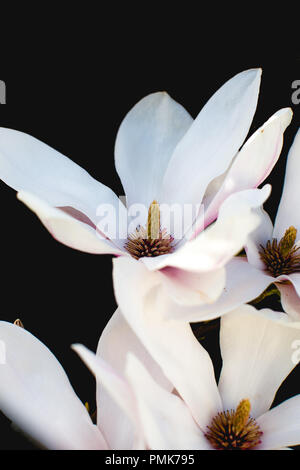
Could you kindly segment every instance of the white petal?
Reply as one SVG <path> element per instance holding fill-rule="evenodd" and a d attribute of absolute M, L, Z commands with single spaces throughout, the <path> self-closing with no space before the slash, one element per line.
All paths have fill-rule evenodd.
<path fill-rule="evenodd" d="M 193 119 L 182 106 L 173 100 L 167 93 L 161 92 L 148 95 L 136 104 L 127 115 L 123 121 L 118 132 L 115 149 L 115 164 L 126 194 L 128 207 L 134 203 L 143 203 L 148 208 L 154 199 L 159 200 L 161 184 L 167 165 L 175 147 L 192 123 Z"/>
<path fill-rule="evenodd" d="M 0 177 L 4 182 L 18 191 L 24 191 L 32 193 L 56 207 L 61 206 L 72 207 L 83 213 L 97 225 L 96 211 L 98 206 L 105 203 L 118 208 L 118 198 L 109 188 L 98 182 L 79 166 L 63 155 L 33 137 L 18 131 L 0 127 Z"/>
<path fill-rule="evenodd" d="M 191 272 L 176 268 L 170 267 L 166 267 L 160 271 L 166 292 L 166 295 L 171 297 L 173 301 L 182 306 L 203 305 L 203 304 L 212 303 L 219 297 L 223 290 L 226 277 L 224 268 L 219 269 L 211 272 L 199 273 Z"/>
<path fill-rule="evenodd" d="M 297 210 L 299 199 L 300 158 L 300 130 L 298 130 L 288 156 L 286 169 L 285 180 L 281 199 L 276 218 L 274 226 L 274 232 L 273 236 L 276 238 L 281 239 L 284 234 L 286 229 L 293 225 L 298 231 L 298 235 L 299 237 L 300 225 L 300 218 L 299 211 Z"/>
<path fill-rule="evenodd" d="M 223 366 L 219 383 L 219 388 L 224 404 L 224 409 L 234 409 L 242 399 L 249 399 L 251 404 L 251 415 L 255 418 L 268 410 L 272 403 L 278 388 L 295 366 L 292 360 L 293 351 L 292 347 L 293 341 L 299 337 L 298 329 L 292 327 L 292 323 L 285 314 L 267 309 L 258 310 L 246 304 L 235 311 L 222 317 L 221 322 L 220 338 L 221 352 L 223 360 Z"/>
<path fill-rule="evenodd" d="M 259 269 L 265 270 L 265 266 L 263 262 L 260 257 L 261 246 L 265 246 L 268 240 L 272 240 L 273 226 L 272 222 L 269 216 L 264 209 L 261 207 L 255 210 L 260 218 L 261 222 L 256 229 L 249 234 L 245 247 L 245 249 L 247 256 L 248 262 Z"/>
<path fill-rule="evenodd" d="M 278 282 L 276 285 L 280 292 L 281 296 L 281 303 L 284 310 L 292 319 L 299 322 L 300 320 L 300 298 L 295 288 L 292 284 L 288 283 L 284 283 Z"/>
<path fill-rule="evenodd" d="M 189 410 L 183 401 L 178 397 L 166 391 L 155 383 L 149 374 L 139 361 L 134 357 L 131 354 L 128 359 L 127 370 L 127 375 L 135 394 L 144 432 L 146 436 L 149 448 L 156 450 L 209 449 L 210 447 L 202 432 L 195 422 Z"/>
<path fill-rule="evenodd" d="M 113 368 L 114 372 L 123 377 L 125 372 L 126 357 L 129 352 L 133 353 L 144 364 L 146 368 L 151 374 L 155 381 L 168 390 L 171 391 L 173 387 L 163 374 L 158 364 L 154 361 L 126 321 L 118 308 L 102 332 L 98 346 L 97 355 Z M 131 449 L 134 445 L 134 434 L 135 430 L 131 422 L 128 418 L 128 414 L 123 412 L 114 399 L 112 395 L 102 386 L 101 382 L 97 383 L 97 417 L 98 423 L 110 447 L 114 449 Z"/>
<path fill-rule="evenodd" d="M 160 274 L 151 272 L 141 263 L 132 259 L 121 257 L 114 260 L 113 276 L 116 299 L 122 312 L 133 329 L 149 352 L 161 367 L 164 373 L 190 408 L 194 417 L 200 426 L 205 425 L 220 408 L 220 399 L 215 381 L 213 367 L 209 356 L 195 338 L 189 325 L 190 324 L 164 320 L 162 313 L 164 292 L 161 286 Z"/>
<path fill-rule="evenodd" d="M 275 279 L 258 269 L 248 263 L 245 257 L 234 257 L 226 266 L 226 281 L 224 289 L 222 293 L 214 303 L 208 303 L 201 305 L 193 306 L 187 305 L 185 306 L 176 304 L 173 302 L 165 303 L 163 313 L 167 318 L 171 318 L 178 321 L 197 322 L 211 320 L 217 318 L 258 297 Z"/>
<path fill-rule="evenodd" d="M 241 146 L 248 133 L 256 108 L 260 84 L 261 70 L 255 69 L 240 73 L 224 84 L 213 96 L 204 107 L 188 131 L 175 149 L 165 174 L 163 185 L 163 200 L 167 202 L 183 203 L 183 202 L 196 204 L 201 202 L 206 188 L 211 180 L 220 175 L 226 170 L 234 156 Z"/>
<path fill-rule="evenodd" d="M 72 248 L 85 252 L 95 254 L 115 254 L 124 255 L 125 253 L 118 248 L 110 241 L 104 238 L 92 228 L 88 225 L 70 216 L 61 210 L 50 206 L 49 204 L 32 194 L 20 192 L 17 197 L 32 210 L 36 214 L 47 229 L 56 240 Z"/>
<path fill-rule="evenodd" d="M 187 242 L 179 249 L 173 253 L 155 258 L 141 258 L 141 261 L 150 269 L 160 269 L 166 266 L 174 266 L 189 271 L 202 272 L 216 270 L 221 268 L 236 254 L 242 249 L 246 242 L 249 233 L 257 227 L 260 222 L 260 218 L 252 209 L 258 207 L 263 204 L 270 192 L 270 186 L 266 185 L 260 190 L 256 189 L 248 190 L 233 194 L 227 198 L 221 206 L 218 219 L 215 224 L 209 227 L 192 240 Z"/>
<path fill-rule="evenodd" d="M 300 445 L 300 395 L 297 395 L 274 408 L 258 418 L 257 422 L 263 432 L 262 442 L 258 448 L 260 450 L 271 450 L 288 446 Z"/>
<path fill-rule="evenodd" d="M 114 371 L 112 367 L 82 345 L 77 344 L 72 346 L 72 347 L 90 369 L 97 379 L 97 383 L 102 385 L 111 396 L 118 407 L 120 413 L 125 413 L 133 426 L 134 440 L 130 441 L 131 446 L 127 446 L 129 441 L 125 442 L 123 437 L 123 446 L 119 439 L 117 447 L 110 445 L 110 448 L 123 450 L 133 448 L 142 448 L 143 441 L 140 424 L 134 397 L 131 387 L 123 377 Z M 110 417 L 111 421 L 111 427 L 115 429 L 116 435 L 121 431 L 118 429 L 119 419 L 115 413 Z M 105 404 L 101 402 L 97 402 L 97 414 Z M 101 431 L 102 429 L 101 417 L 98 421 L 98 426 Z M 102 431 L 105 432 L 105 426 Z M 128 429 L 132 432 L 131 428 Z"/>
<path fill-rule="evenodd" d="M 2 361 L 0 365 L 0 409 L 22 430 L 49 449 L 65 450 L 94 449 L 107 449 L 107 446 L 99 430 L 93 424 L 85 407 L 76 396 L 64 371 L 55 357 L 41 342 L 28 332 L 17 326 L 4 322 L 0 322 L 0 328 L 1 348 L 6 357 L 1 357 Z"/>
<path fill-rule="evenodd" d="M 205 212 L 205 227 L 217 218 L 219 208 L 223 201 L 231 194 L 238 191 L 257 187 L 265 180 L 272 170 L 278 159 L 283 145 L 283 134 L 286 128 L 290 124 L 292 117 L 292 112 L 290 108 L 285 108 L 276 113 L 260 128 L 250 137 L 235 158 L 231 167 L 227 173 L 222 185 Z"/>

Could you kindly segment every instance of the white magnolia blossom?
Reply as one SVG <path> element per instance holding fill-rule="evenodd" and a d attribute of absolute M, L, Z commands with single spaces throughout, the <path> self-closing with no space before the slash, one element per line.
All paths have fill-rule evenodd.
<path fill-rule="evenodd" d="M 262 222 L 258 228 L 249 235 L 245 248 L 246 255 L 233 258 L 226 266 L 227 277 L 225 286 L 222 294 L 213 305 L 203 305 L 198 308 L 186 307 L 176 314 L 176 311 L 172 310 L 172 315 L 189 322 L 208 320 L 214 318 L 232 310 L 242 304 L 257 298 L 270 284 L 275 283 L 281 293 L 281 302 L 285 311 L 296 321 L 300 321 L 300 214 L 297 209 L 300 192 L 299 186 L 300 172 L 300 131 L 298 131 L 288 155 L 284 185 L 282 194 L 274 225 L 267 214 L 262 208 L 258 208 Z"/>
<path fill-rule="evenodd" d="M 240 73 L 224 84 L 212 97 L 194 121 L 185 109 L 165 93 L 154 93 L 141 100 L 127 115 L 121 125 L 117 136 L 115 150 L 115 164 L 125 191 L 128 209 L 135 203 L 143 204 L 150 211 L 156 200 L 156 222 L 164 230 L 165 212 L 160 208 L 174 204 L 198 206 L 204 204 L 204 227 L 216 222 L 203 232 L 196 222 L 193 232 L 183 234 L 181 240 L 174 240 L 172 229 L 152 245 L 146 247 L 151 257 L 144 255 L 144 237 L 150 227 L 146 215 L 142 225 L 134 228 L 128 239 L 118 238 L 108 239 L 105 235 L 105 220 L 99 221 L 99 206 L 114 207 L 116 215 L 120 213 L 120 201 L 111 190 L 91 177 L 87 172 L 64 156 L 32 137 L 17 131 L 0 128 L 0 178 L 19 192 L 18 197 L 36 213 L 44 225 L 57 240 L 73 248 L 93 254 L 110 253 L 117 256 L 115 268 L 134 265 L 140 273 L 144 270 L 149 275 L 157 274 L 155 281 L 161 283 L 165 297 L 175 303 L 175 310 L 183 305 L 191 306 L 215 302 L 225 286 L 225 265 L 244 245 L 247 237 L 259 224 L 260 216 L 252 210 L 260 207 L 268 195 L 269 189 L 255 190 L 270 173 L 280 154 L 284 130 L 290 122 L 292 113 L 289 108 L 278 111 L 242 145 L 248 133 L 256 108 L 259 90 L 261 71 L 255 69 Z M 174 219 L 174 229 L 182 224 Z M 139 294 L 135 290 L 129 292 L 130 297 Z"/>
<path fill-rule="evenodd" d="M 97 381 L 97 426 L 93 423 L 86 408 L 76 395 L 61 365 L 47 347 L 29 332 L 16 325 L 0 321 L 0 337 L 3 344 L 0 369 L 0 409 L 13 423 L 41 446 L 51 449 L 66 450 L 144 449 L 145 445 L 132 387 L 124 376 L 126 353 L 130 352 L 137 355 L 157 384 L 170 391 L 172 387 L 159 368 L 130 329 L 123 318 L 116 313 L 114 318 L 118 320 L 118 329 L 111 332 L 113 320 L 100 338 L 97 356 L 80 345 L 74 345 L 74 349 L 86 360 L 94 371 Z"/>
<path fill-rule="evenodd" d="M 258 311 L 246 304 L 221 318 L 220 343 L 223 364 L 218 386 L 216 384 L 212 362 L 208 354 L 200 344 L 193 340 L 187 341 L 186 333 L 181 329 L 176 328 L 176 322 L 169 326 L 170 336 L 177 335 L 177 347 L 181 353 L 180 362 L 165 364 L 164 372 L 173 381 L 175 376 L 174 371 L 177 367 L 176 394 L 169 392 L 161 387 L 154 381 L 145 368 L 134 356 L 129 356 L 125 372 L 134 392 L 144 435 L 149 448 L 166 450 L 175 449 L 241 449 L 270 450 L 281 449 L 300 444 L 300 394 L 291 398 L 270 410 L 275 395 L 281 384 L 296 365 L 293 359 L 294 343 L 299 337 L 299 323 L 292 322 L 285 314 L 266 309 Z M 158 350 L 164 344 L 152 343 L 152 349 Z"/>

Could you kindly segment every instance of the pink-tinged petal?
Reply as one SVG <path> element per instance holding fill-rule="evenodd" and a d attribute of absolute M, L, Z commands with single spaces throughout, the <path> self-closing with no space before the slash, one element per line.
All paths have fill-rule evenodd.
<path fill-rule="evenodd" d="M 85 252 L 95 254 L 105 254 L 126 255 L 126 252 L 122 251 L 109 240 L 105 239 L 97 232 L 87 224 L 79 221 L 75 218 L 70 216 L 64 211 L 50 206 L 49 204 L 32 194 L 20 192 L 17 197 L 32 210 L 38 217 L 47 229 L 56 240 L 72 248 Z"/>
<path fill-rule="evenodd" d="M 211 360 L 208 354 L 195 338 L 188 323 L 181 323 L 170 320 L 166 321 L 162 314 L 164 291 L 162 287 L 159 273 L 151 272 L 141 263 L 132 259 L 121 257 L 114 260 L 113 276 L 116 299 L 123 314 L 128 322 L 148 351 L 161 367 L 165 375 L 175 387 L 182 398 L 190 408 L 193 415 L 200 426 L 205 425 L 221 407 L 220 399 L 215 381 L 213 367 Z"/>
<path fill-rule="evenodd" d="M 125 372 L 126 358 L 129 352 L 133 354 L 143 363 L 155 381 L 168 391 L 172 391 L 173 387 L 163 374 L 160 368 L 150 355 L 128 324 L 118 308 L 102 332 L 97 349 L 97 356 L 109 364 L 116 373 L 123 377 Z M 103 387 L 101 381 L 97 383 L 97 417 L 98 425 L 102 431 L 110 447 L 114 449 L 129 449 L 133 447 L 135 435 L 135 429 L 127 414 L 120 408 L 110 392 Z"/>
<path fill-rule="evenodd" d="M 283 403 L 267 412 L 258 418 L 257 422 L 263 432 L 262 441 L 257 450 L 271 450 L 291 446 L 300 445 L 300 395 L 298 395 L 283 402 Z"/>
<path fill-rule="evenodd" d="M 129 384 L 122 376 L 115 372 L 113 368 L 98 356 L 97 356 L 82 345 L 77 344 L 72 346 L 72 347 L 77 353 L 95 376 L 98 384 L 100 383 L 112 397 L 118 407 L 120 413 L 125 413 L 132 425 L 133 429 L 132 442 L 130 442 L 130 447 L 128 440 L 125 444 L 123 437 L 123 443 L 119 442 L 117 446 L 112 446 L 110 442 L 110 448 L 115 450 L 119 449 L 121 450 L 137 448 L 144 448 L 143 438 L 135 401 L 135 397 Z M 111 426 L 115 428 L 116 435 L 121 431 L 118 428 L 119 420 L 115 414 L 110 417 L 111 421 Z M 106 403 L 97 402 L 97 414 Z M 101 431 L 102 429 L 101 419 L 98 419 L 98 426 Z M 104 426 L 103 432 L 105 432 L 105 428 Z"/>
<path fill-rule="evenodd" d="M 271 276 L 256 268 L 248 263 L 245 257 L 234 257 L 226 266 L 226 281 L 224 289 L 222 293 L 214 303 L 209 303 L 195 306 L 185 305 L 179 305 L 169 299 L 165 301 L 164 305 L 163 314 L 168 318 L 179 321 L 192 322 L 198 322 L 210 320 L 217 318 L 235 309 L 244 304 L 253 300 L 261 294 L 274 280 Z"/>
<path fill-rule="evenodd" d="M 268 240 L 272 240 L 273 226 L 272 222 L 269 216 L 264 209 L 261 207 L 254 210 L 260 218 L 261 222 L 256 229 L 249 234 L 247 241 L 245 245 L 245 249 L 247 256 L 248 262 L 252 265 L 261 270 L 265 270 L 265 265 L 261 259 L 259 253 L 262 246 L 265 247 Z"/>
<path fill-rule="evenodd" d="M 160 191 L 163 177 L 170 158 L 177 144 L 191 125 L 193 120 L 186 110 L 165 92 L 159 92 L 148 95 L 136 104 L 126 116 L 121 125 L 117 136 L 115 148 L 115 164 L 127 197 L 127 208 L 136 203 L 142 203 L 148 208 L 153 200 L 159 200 Z"/>
<path fill-rule="evenodd" d="M 22 328 L 5 322 L 0 322 L 1 353 L 0 378 L 0 409 L 6 416 L 22 430 L 38 442 L 49 449 L 64 450 L 78 450 L 107 449 L 106 443 L 100 431 L 92 422 L 86 409 L 74 392 L 66 375 L 60 364 L 50 351 L 38 339 Z"/>
<path fill-rule="evenodd" d="M 284 234 L 286 229 L 293 225 L 297 229 L 299 235 L 300 227 L 300 217 L 299 212 L 297 209 L 299 201 L 300 158 L 300 131 L 299 129 L 288 155 L 284 185 L 280 203 L 277 214 L 274 226 L 274 232 L 273 234 L 274 238 L 281 239 Z"/>
<path fill-rule="evenodd" d="M 166 290 L 166 295 L 172 298 L 173 301 L 178 304 L 186 307 L 187 306 L 200 305 L 214 302 L 222 293 L 225 283 L 226 276 L 225 273 L 225 267 L 211 272 L 203 273 L 198 273 L 186 271 L 176 268 L 170 267 L 166 267 L 159 272 L 162 274 L 162 281 Z"/>
<path fill-rule="evenodd" d="M 16 190 L 32 193 L 44 200 L 54 207 L 62 206 L 71 207 L 83 213 L 97 226 L 98 221 L 97 216 L 97 209 L 100 204 L 108 204 L 117 209 L 119 200 L 112 190 L 92 178 L 86 171 L 66 157 L 42 142 L 31 136 L 17 131 L 5 128 L 0 128 L 0 178 L 7 184 Z"/>
<path fill-rule="evenodd" d="M 149 448 L 153 450 L 178 450 L 209 449 L 210 447 L 202 432 L 195 422 L 186 404 L 178 397 L 166 391 L 155 383 L 140 361 L 130 355 L 128 359 L 127 370 L 127 375 L 128 379 L 131 383 L 135 396 L 144 432 Z"/>
<path fill-rule="evenodd" d="M 221 318 L 220 343 L 223 364 L 219 384 L 219 388 L 225 409 L 234 409 L 242 399 L 249 398 L 251 405 L 251 415 L 256 418 L 267 411 L 270 407 L 277 391 L 281 384 L 296 365 L 292 358 L 293 351 L 292 344 L 299 336 L 299 328 L 293 327 L 293 323 L 286 314 L 267 309 L 257 310 L 249 305 L 245 305 Z"/>
<path fill-rule="evenodd" d="M 295 321 L 300 322 L 300 298 L 293 284 L 285 282 L 277 282 L 276 285 L 280 292 L 281 296 L 281 303 L 284 310 L 289 316 L 291 318 Z"/>
<path fill-rule="evenodd" d="M 249 189 L 257 187 L 265 180 L 272 170 L 278 159 L 283 145 L 283 134 L 285 130 L 290 123 L 292 118 L 292 112 L 290 108 L 285 108 L 276 113 L 260 128 L 249 138 L 235 158 L 221 186 L 205 212 L 205 226 L 209 225 L 217 218 L 219 209 L 222 203 L 229 195 L 242 190 Z"/>
<path fill-rule="evenodd" d="M 298 272 L 297 272 L 287 275 L 286 274 L 278 276 L 276 279 L 277 283 L 282 282 L 286 283 L 286 281 L 290 282 L 293 286 L 295 290 L 295 292 L 300 298 L 300 273 Z"/>
<path fill-rule="evenodd" d="M 166 171 L 163 183 L 162 201 L 167 202 L 196 204 L 201 202 L 206 189 L 211 180 L 222 174 L 228 167 L 231 161 L 241 146 L 248 133 L 257 105 L 261 74 L 261 69 L 253 69 L 240 73 L 225 83 L 212 97 L 203 108 L 190 128 L 175 149 Z"/>
<path fill-rule="evenodd" d="M 241 250 L 246 243 L 248 235 L 260 224 L 260 217 L 252 210 L 263 204 L 270 192 L 270 186 L 266 185 L 261 189 L 256 189 L 248 190 L 233 194 L 225 200 L 220 209 L 219 217 L 215 224 L 209 227 L 192 240 L 185 243 L 183 246 L 173 253 L 155 258 L 141 258 L 141 262 L 145 264 L 149 270 L 155 270 L 160 269 L 166 266 L 173 266 L 187 271 L 202 272 L 217 270 L 221 268 L 236 254 Z"/>

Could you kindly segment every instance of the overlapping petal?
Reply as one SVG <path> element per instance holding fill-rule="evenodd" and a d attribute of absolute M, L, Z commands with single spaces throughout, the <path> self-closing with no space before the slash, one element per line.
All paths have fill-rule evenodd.
<path fill-rule="evenodd" d="M 220 343 L 223 365 L 219 383 L 219 388 L 225 409 L 234 409 L 242 399 L 249 399 L 251 404 L 251 415 L 255 418 L 263 414 L 270 408 L 278 388 L 295 366 L 292 357 L 293 351 L 292 347 L 293 341 L 299 337 L 299 329 L 285 314 L 267 309 L 257 311 L 253 306 L 245 305 L 221 318 Z"/>
<path fill-rule="evenodd" d="M 108 204 L 118 209 L 118 199 L 111 189 L 100 183 L 93 178 L 83 169 L 71 160 L 42 142 L 31 136 L 21 132 L 5 128 L 0 128 L 0 178 L 7 184 L 16 190 L 32 193 L 45 201 L 53 207 L 72 207 L 85 214 L 97 226 L 97 209 L 100 204 Z"/>
<path fill-rule="evenodd" d="M 138 358 L 145 366 L 155 381 L 167 390 L 172 391 L 173 387 L 163 374 L 159 365 L 155 362 L 128 324 L 118 308 L 109 321 L 101 335 L 97 350 L 97 356 L 111 366 L 114 372 L 124 377 L 125 373 L 126 359 L 129 352 Z M 128 413 L 124 412 L 114 399 L 110 391 L 104 388 L 100 379 L 97 383 L 97 419 L 98 425 L 102 431 L 110 447 L 114 449 L 131 449 L 134 441 L 135 428 L 132 422 L 128 417 Z"/>
<path fill-rule="evenodd" d="M 205 425 L 208 421 L 221 407 L 220 399 L 215 381 L 212 363 L 208 354 L 200 345 L 194 336 L 188 323 L 181 323 L 171 320 L 166 321 L 161 314 L 160 307 L 162 299 L 162 289 L 158 275 L 148 270 L 143 264 L 129 258 L 121 257 L 114 260 L 113 275 L 116 299 L 127 321 L 155 360 L 160 364 L 164 373 L 190 408 L 194 417 L 200 426 Z"/>
<path fill-rule="evenodd" d="M 28 332 L 17 326 L 4 322 L 0 322 L 0 334 L 2 351 L 5 351 L 5 357 L 0 366 L 0 408 L 12 422 L 44 446 L 50 449 L 64 450 L 79 449 L 107 449 L 107 445 L 100 431 L 92 422 L 86 409 L 74 392 L 66 375 L 60 364 L 50 351 L 41 342 Z"/>
<path fill-rule="evenodd" d="M 18 198 L 32 210 L 39 218 L 43 224 L 55 239 L 68 246 L 84 252 L 95 254 L 109 254 L 124 255 L 126 253 L 87 224 L 76 219 L 65 212 L 50 205 L 43 200 L 32 194 L 24 192 L 18 192 Z"/>
<path fill-rule="evenodd" d="M 298 231 L 298 238 L 300 234 L 300 219 L 299 210 L 297 210 L 299 202 L 299 189 L 300 167 L 300 130 L 298 130 L 288 155 L 283 191 L 274 226 L 274 230 L 273 237 L 279 239 L 283 237 L 285 230 L 291 226 L 294 226 Z"/>
<path fill-rule="evenodd" d="M 253 69 L 238 74 L 223 85 L 208 101 L 175 149 L 166 171 L 163 182 L 162 201 L 167 202 L 196 204 L 201 202 L 205 191 L 210 181 L 223 173 L 228 167 L 231 161 L 241 146 L 248 133 L 256 108 L 259 90 L 261 73 L 261 69 Z M 199 175 L 196 179 L 194 174 Z"/>
<path fill-rule="evenodd" d="M 203 449 L 209 449 L 209 445 L 200 429 L 196 424 L 189 410 L 183 401 L 178 397 L 166 391 L 155 383 L 147 371 L 135 357 L 129 355 L 127 367 L 127 376 L 132 385 L 136 399 L 143 428 L 148 444 L 148 448 L 162 450 Z"/>
<path fill-rule="evenodd" d="M 217 218 L 219 209 L 223 201 L 232 193 L 247 189 L 258 187 L 268 176 L 279 158 L 283 143 L 283 134 L 286 128 L 290 124 L 292 117 L 292 112 L 290 108 L 285 108 L 276 113 L 261 127 L 249 138 L 235 158 L 232 165 L 228 171 L 224 180 L 217 193 L 212 198 L 212 200 L 205 212 L 205 227 Z"/>
<path fill-rule="evenodd" d="M 262 443 L 259 445 L 258 450 L 274 450 L 289 446 L 299 445 L 300 441 L 300 395 L 298 395 L 288 400 L 287 400 L 258 418 L 257 422 L 263 432 L 263 436 Z"/>
<path fill-rule="evenodd" d="M 144 448 L 144 443 L 141 431 L 140 422 L 133 393 L 131 387 L 123 377 L 115 372 L 112 367 L 82 345 L 78 344 L 72 347 L 94 374 L 97 380 L 98 384 L 105 388 L 115 402 L 122 419 L 118 419 L 115 412 L 111 416 L 101 414 L 101 420 L 97 416 L 98 426 L 101 430 L 103 425 L 103 429 L 107 431 L 107 425 L 106 420 L 109 420 L 115 431 L 114 442 L 109 443 L 112 449 L 140 449 Z M 107 402 L 101 403 L 101 396 L 97 403 L 97 413 Z M 122 413 L 126 415 L 131 425 L 123 419 Z M 129 432 L 128 436 L 123 434 Z M 121 428 L 117 427 L 121 424 Z"/>
<path fill-rule="evenodd" d="M 134 203 L 140 203 L 148 207 L 154 199 L 159 199 L 163 177 L 167 166 L 174 149 L 194 121 L 186 110 L 165 92 L 160 92 L 148 95 L 136 104 L 127 115 L 123 121 L 118 132 L 115 147 L 115 164 L 126 194 L 128 207 Z"/>

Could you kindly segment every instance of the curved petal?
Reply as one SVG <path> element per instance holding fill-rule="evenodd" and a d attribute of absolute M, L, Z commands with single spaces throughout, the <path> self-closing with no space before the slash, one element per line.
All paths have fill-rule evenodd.
<path fill-rule="evenodd" d="M 261 222 L 257 228 L 248 235 L 247 241 L 245 245 L 245 249 L 247 256 L 248 262 L 252 265 L 259 269 L 264 270 L 265 266 L 262 260 L 261 260 L 259 252 L 261 247 L 266 245 L 267 241 L 272 239 L 273 227 L 272 221 L 266 211 L 261 207 L 254 210 L 260 218 Z"/>
<path fill-rule="evenodd" d="M 172 318 L 173 320 L 189 322 L 198 322 L 211 320 L 219 317 L 258 297 L 274 280 L 272 277 L 260 270 L 250 265 L 244 257 L 234 257 L 226 266 L 226 281 L 224 289 L 222 293 L 214 303 L 208 303 L 201 305 L 194 306 L 186 305 L 179 305 L 174 302 L 166 302 L 162 311 L 166 318 Z"/>
<path fill-rule="evenodd" d="M 239 149 L 247 135 L 256 109 L 260 83 L 261 69 L 253 69 L 240 73 L 225 83 L 212 97 L 203 108 L 190 128 L 175 149 L 166 171 L 163 183 L 163 198 L 163 202 L 188 203 L 196 204 L 201 203 L 204 193 L 209 182 L 224 172 Z"/>
<path fill-rule="evenodd" d="M 114 371 L 122 377 L 125 373 L 126 358 L 129 352 L 138 358 L 145 366 L 155 381 L 167 390 L 172 391 L 173 387 L 166 378 L 158 365 L 149 354 L 143 345 L 130 327 L 119 309 L 118 308 L 102 332 L 97 349 L 97 356 L 111 366 Z M 129 449 L 133 447 L 134 443 L 134 429 L 131 422 L 128 418 L 128 414 L 123 412 L 113 398 L 112 394 L 103 387 L 101 382 L 97 382 L 97 415 L 98 425 L 102 431 L 110 447 L 114 449 Z"/>
<path fill-rule="evenodd" d="M 300 298 L 296 291 L 294 286 L 290 283 L 277 282 L 276 285 L 280 292 L 281 296 L 281 303 L 284 310 L 289 316 L 291 318 L 295 321 L 300 321 Z"/>
<path fill-rule="evenodd" d="M 141 263 L 132 259 L 121 257 L 114 260 L 113 278 L 116 298 L 120 308 L 126 319 L 149 352 L 161 367 L 164 373 L 190 408 L 194 417 L 200 426 L 205 426 L 221 407 L 220 399 L 215 380 L 212 362 L 208 354 L 195 338 L 189 324 L 176 322 L 170 320 L 166 321 L 161 314 L 161 307 L 163 291 L 160 285 L 160 274 L 151 272 Z"/>
<path fill-rule="evenodd" d="M 270 408 L 278 388 L 295 366 L 292 357 L 293 351 L 292 347 L 293 341 L 299 338 L 299 329 L 292 327 L 292 323 L 285 314 L 267 309 L 257 310 L 249 305 L 245 305 L 221 318 L 220 342 L 223 364 L 219 384 L 219 388 L 224 404 L 224 409 L 234 409 L 242 399 L 249 398 L 251 405 L 251 414 L 255 419 Z"/>
<path fill-rule="evenodd" d="M 300 394 L 287 400 L 258 418 L 257 422 L 263 432 L 262 442 L 257 449 L 260 450 L 271 450 L 287 446 L 300 445 Z"/>
<path fill-rule="evenodd" d="M 22 430 L 49 449 L 68 450 L 107 449 L 107 446 L 99 430 L 93 424 L 85 407 L 76 396 L 64 371 L 55 357 L 40 341 L 24 329 L 14 325 L 0 321 L 1 350 L 5 357 L 1 357 L 0 374 L 0 409 Z"/>
<path fill-rule="evenodd" d="M 157 385 L 143 366 L 136 358 L 130 355 L 128 361 L 126 372 L 128 379 L 131 383 L 135 396 L 141 419 L 142 424 L 149 448 L 156 450 L 209 449 L 210 447 L 202 432 L 195 422 L 188 408 L 180 398 L 166 391 Z"/>
<path fill-rule="evenodd" d="M 93 228 L 69 215 L 64 211 L 50 206 L 49 204 L 32 194 L 20 192 L 17 197 L 37 215 L 43 224 L 56 240 L 72 248 L 85 252 L 95 254 L 114 254 L 125 255 L 127 254 L 112 244 L 112 242 L 104 238 Z"/>
<path fill-rule="evenodd" d="M 24 191 L 32 193 L 55 207 L 62 206 L 72 207 L 83 213 L 97 225 L 97 209 L 100 204 L 109 204 L 118 208 L 118 199 L 111 189 L 98 182 L 79 166 L 66 157 L 42 142 L 31 136 L 17 131 L 5 128 L 0 128 L 0 178 L 7 184 L 18 191 Z"/>
<path fill-rule="evenodd" d="M 274 226 L 274 238 L 281 239 L 283 236 L 287 228 L 293 225 L 298 231 L 298 236 L 300 229 L 300 218 L 299 211 L 295 209 L 298 207 L 299 195 L 300 162 L 300 130 L 298 130 L 289 152 L 287 161 L 285 179 L 283 190 Z"/>
<path fill-rule="evenodd" d="M 225 200 L 220 209 L 219 217 L 215 224 L 209 227 L 192 240 L 185 243 L 183 246 L 173 253 L 155 258 L 141 258 L 141 262 L 145 264 L 150 269 L 156 270 L 166 266 L 173 266 L 184 270 L 198 272 L 210 271 L 222 268 L 231 258 L 241 250 L 246 243 L 249 233 L 257 227 L 260 222 L 260 217 L 252 210 L 263 204 L 270 192 L 270 186 L 266 185 L 261 189 L 246 190 L 232 195 Z"/>
<path fill-rule="evenodd" d="M 159 92 L 148 95 L 136 104 L 126 116 L 121 125 L 117 136 L 115 148 L 115 164 L 127 197 L 127 208 L 136 203 L 144 204 L 148 209 L 153 200 L 159 200 L 161 185 L 165 170 L 175 147 L 191 125 L 193 120 L 186 110 L 165 92 Z"/>
<path fill-rule="evenodd" d="M 222 293 L 225 283 L 226 276 L 224 268 L 219 269 L 211 272 L 199 273 L 191 272 L 176 268 L 170 267 L 166 267 L 159 272 L 162 274 L 162 281 L 166 290 L 166 295 L 171 297 L 176 303 L 184 306 L 203 305 L 201 304 L 213 303 Z"/>
<path fill-rule="evenodd" d="M 276 113 L 261 127 L 249 138 L 235 158 L 231 167 L 227 173 L 222 185 L 205 212 L 205 226 L 209 225 L 217 218 L 219 209 L 222 203 L 229 195 L 242 190 L 249 189 L 257 187 L 265 180 L 272 170 L 278 159 L 283 145 L 283 134 L 285 130 L 290 123 L 292 118 L 292 112 L 290 108 L 285 108 Z"/>
<path fill-rule="evenodd" d="M 99 383 L 105 388 L 117 405 L 117 409 L 121 415 L 125 413 L 130 422 L 133 427 L 133 432 L 129 426 L 129 429 L 133 434 L 130 440 L 116 442 L 116 447 L 110 444 L 110 448 L 115 450 L 119 449 L 123 450 L 128 449 L 144 448 L 143 438 L 138 414 L 133 393 L 130 386 L 124 378 L 111 368 L 109 364 L 80 344 L 72 345 L 72 349 L 77 353 L 95 376 L 99 385 Z M 110 416 L 111 426 L 117 435 L 121 432 L 118 428 L 120 421 L 116 413 Z M 101 402 L 97 404 L 97 415 L 105 404 Z M 102 430 L 101 418 L 97 417 L 99 430 Z M 124 432 L 124 426 L 122 430 Z"/>

